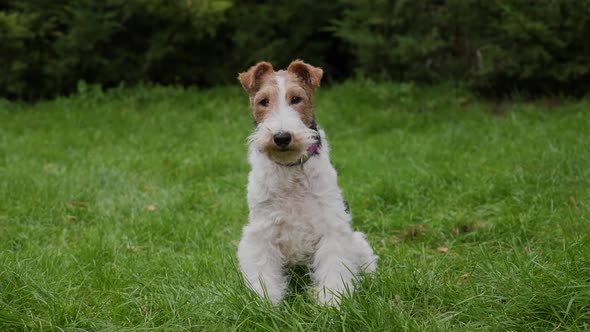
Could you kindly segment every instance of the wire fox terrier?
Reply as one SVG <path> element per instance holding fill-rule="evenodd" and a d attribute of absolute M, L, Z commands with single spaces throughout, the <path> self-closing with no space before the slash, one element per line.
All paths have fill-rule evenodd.
<path fill-rule="evenodd" d="M 342 294 L 353 289 L 355 280 L 362 271 L 375 272 L 377 258 L 362 232 L 353 232 L 347 203 L 343 199 L 337 181 L 337 174 L 329 159 L 329 147 L 323 130 L 319 130 L 315 121 L 313 109 L 313 92 L 319 85 L 323 74 L 322 70 L 298 60 L 292 62 L 286 70 L 275 71 L 269 62 L 260 62 L 238 77 L 248 95 L 256 128 L 249 138 L 249 162 L 251 166 L 247 190 L 247 197 L 249 208 L 249 222 L 244 228 L 238 251 L 239 267 L 248 285 L 262 297 L 267 297 L 274 304 L 281 303 L 289 282 L 285 267 L 309 263 L 318 303 L 338 305 Z"/>

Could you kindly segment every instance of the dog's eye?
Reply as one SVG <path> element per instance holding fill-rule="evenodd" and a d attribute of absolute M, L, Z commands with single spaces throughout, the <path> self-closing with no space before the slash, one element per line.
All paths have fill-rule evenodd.
<path fill-rule="evenodd" d="M 259 103 L 261 106 L 266 107 L 269 105 L 269 99 L 267 98 L 263 98 L 265 99 L 262 99 Z"/>
<path fill-rule="evenodd" d="M 302 100 L 302 98 L 298 96 L 293 96 L 291 99 L 291 104 L 297 104 L 301 102 Z"/>

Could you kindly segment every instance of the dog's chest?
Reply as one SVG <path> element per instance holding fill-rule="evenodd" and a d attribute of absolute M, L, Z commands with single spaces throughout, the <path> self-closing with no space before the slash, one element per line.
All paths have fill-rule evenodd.
<path fill-rule="evenodd" d="M 289 187 L 279 189 L 275 194 L 271 204 L 275 221 L 272 227 L 272 238 L 284 257 L 288 263 L 293 265 L 303 263 L 309 260 L 313 254 L 320 237 L 320 233 L 317 228 L 318 204 L 313 198 L 309 191 L 308 182 L 298 179 L 291 182 Z"/>
<path fill-rule="evenodd" d="M 273 228 L 273 238 L 282 255 L 284 256 L 288 264 L 293 265 L 304 263 L 308 261 L 311 257 L 319 240 L 319 236 L 312 224 L 303 220 L 287 220 L 277 223 Z"/>

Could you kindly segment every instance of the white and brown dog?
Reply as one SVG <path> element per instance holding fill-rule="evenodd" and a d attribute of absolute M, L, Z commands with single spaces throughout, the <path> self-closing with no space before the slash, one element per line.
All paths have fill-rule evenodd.
<path fill-rule="evenodd" d="M 285 267 L 309 263 L 319 303 L 337 305 L 342 294 L 353 289 L 355 280 L 362 271 L 375 272 L 377 258 L 363 234 L 352 230 L 350 214 L 337 183 L 337 174 L 329 159 L 329 149 L 323 130 L 318 130 L 314 117 L 313 104 L 313 92 L 319 85 L 324 71 L 300 61 L 293 61 L 286 70 L 275 72 L 269 62 L 260 62 L 239 76 L 240 83 L 248 93 L 256 129 L 249 139 L 249 162 L 251 166 L 247 191 L 249 210 L 249 222 L 244 228 L 238 251 L 239 266 L 248 285 L 263 297 L 267 296 L 274 305 L 280 303 L 284 296 L 288 281 Z"/>

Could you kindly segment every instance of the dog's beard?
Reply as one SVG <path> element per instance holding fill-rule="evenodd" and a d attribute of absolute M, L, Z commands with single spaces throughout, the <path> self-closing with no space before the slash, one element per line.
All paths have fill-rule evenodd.
<path fill-rule="evenodd" d="M 292 136 L 292 140 L 288 147 L 284 149 L 279 148 L 273 141 L 273 135 L 278 131 L 274 131 L 263 123 L 258 125 L 255 131 L 248 139 L 248 144 L 252 147 L 266 155 L 269 159 L 282 164 L 287 164 L 294 163 L 301 159 L 302 157 L 307 155 L 307 151 L 312 144 L 316 143 L 317 137 L 317 133 L 314 129 L 304 128 L 297 130 L 289 131 Z"/>

